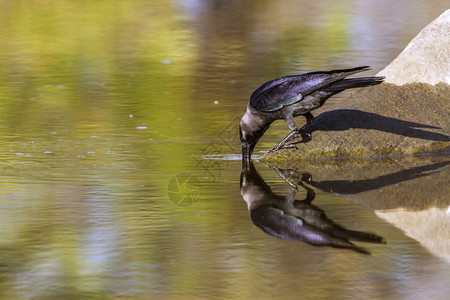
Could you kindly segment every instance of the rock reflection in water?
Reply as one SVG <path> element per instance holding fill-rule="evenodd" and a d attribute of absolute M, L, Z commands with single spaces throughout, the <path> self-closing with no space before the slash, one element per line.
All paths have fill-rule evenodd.
<path fill-rule="evenodd" d="M 365 206 L 373 210 L 377 216 L 392 224 L 422 244 L 429 252 L 450 262 L 450 223 L 448 219 L 450 209 L 448 177 L 450 170 L 450 161 L 447 155 L 437 155 L 433 156 L 403 157 L 400 158 L 336 160 L 332 161 L 298 161 L 287 164 L 279 164 L 279 168 L 290 169 L 289 174 L 285 175 L 295 182 L 301 180 L 305 171 L 315 176 L 308 182 L 308 186 L 329 193 L 333 193 L 349 200 L 353 203 Z M 393 245 L 397 241 L 391 241 Z"/>
<path fill-rule="evenodd" d="M 384 187 L 393 185 L 419 178 L 429 176 L 450 164 L 450 161 L 441 161 L 439 162 L 418 166 L 416 166 L 403 170 L 398 171 L 369 178 L 349 180 L 332 180 L 310 181 L 310 184 L 315 187 L 327 192 L 332 192 L 343 195 L 356 194 L 375 190 L 379 190 Z"/>
<path fill-rule="evenodd" d="M 295 180 L 295 184 L 291 182 L 291 170 L 282 170 L 274 168 L 278 175 L 286 181 L 291 187 L 287 195 L 285 196 L 275 194 L 259 174 L 251 161 L 247 163 L 243 161 L 240 184 L 241 193 L 248 206 L 251 218 L 254 224 L 270 235 L 283 239 L 301 241 L 316 246 L 326 246 L 350 249 L 362 253 L 370 254 L 367 249 L 353 244 L 350 240 L 355 241 L 375 243 L 384 243 L 384 239 L 376 234 L 357 231 L 349 230 L 335 223 L 327 217 L 324 211 L 315 205 L 311 204 L 316 195 L 313 189 L 308 187 L 303 183 L 310 181 L 310 175 L 304 174 L 299 180 Z M 299 186 L 306 190 L 307 194 L 305 200 L 296 200 L 295 197 Z"/>

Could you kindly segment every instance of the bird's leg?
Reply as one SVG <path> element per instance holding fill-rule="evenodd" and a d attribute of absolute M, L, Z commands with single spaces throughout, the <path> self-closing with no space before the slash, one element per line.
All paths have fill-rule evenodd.
<path fill-rule="evenodd" d="M 300 186 L 304 189 L 306 190 L 307 194 L 305 199 L 300 202 L 302 202 L 307 204 L 311 204 L 311 203 L 314 199 L 316 196 L 316 195 L 315 191 L 307 186 L 301 181 L 297 183 Z"/>
<path fill-rule="evenodd" d="M 302 137 L 302 141 L 300 142 L 306 142 L 311 140 L 311 134 L 307 133 L 304 133 L 305 129 L 306 129 L 313 124 L 315 119 L 313 115 L 309 112 L 305 114 L 304 115 L 307 121 L 305 125 L 300 128 L 295 129 L 296 135 L 291 138 L 293 139 L 297 137 Z M 293 142 L 292 144 L 282 145 L 281 148 L 296 148 L 295 144 Z"/>
<path fill-rule="evenodd" d="M 303 115 L 306 119 L 306 124 L 300 128 L 298 129 L 296 129 L 298 133 L 299 134 L 303 137 L 306 136 L 310 138 L 310 134 L 308 133 L 303 133 L 303 131 L 313 124 L 315 119 L 313 115 L 309 112 Z"/>
<path fill-rule="evenodd" d="M 306 124 L 299 129 L 297 130 L 300 132 L 304 131 L 307 128 L 313 124 L 315 120 L 314 116 L 309 112 L 303 115 L 304 117 L 305 115 L 306 120 Z"/>
<path fill-rule="evenodd" d="M 274 147 L 270 150 L 269 149 L 268 153 L 276 151 L 282 148 L 296 148 L 295 144 L 285 144 L 296 138 L 301 137 L 305 140 L 310 140 L 312 136 L 308 133 L 303 133 L 303 132 L 306 128 L 314 123 L 314 116 L 309 112 L 305 114 L 304 115 L 307 121 L 305 125 L 300 128 L 297 128 L 293 116 L 288 116 L 285 120 L 291 130 L 291 132 L 281 141 Z"/>
<path fill-rule="evenodd" d="M 282 140 L 274 147 L 267 152 L 273 152 L 290 145 L 284 145 L 288 142 L 300 136 L 297 130 L 293 130 Z M 294 147 L 296 146 L 294 145 L 293 145 Z M 287 148 L 289 148 L 288 146 Z"/>
<path fill-rule="evenodd" d="M 297 126 L 295 123 L 294 116 L 292 115 L 287 115 L 286 117 L 285 115 L 285 120 L 288 126 L 291 131 L 288 135 L 275 146 L 266 153 L 268 153 L 276 151 L 280 149 L 288 142 L 297 137 L 298 137 Z"/>
<path fill-rule="evenodd" d="M 281 178 L 290 186 L 296 191 L 297 191 L 297 185 L 292 182 L 289 178 L 282 173 L 280 169 L 276 167 L 272 167 L 280 178 Z"/>

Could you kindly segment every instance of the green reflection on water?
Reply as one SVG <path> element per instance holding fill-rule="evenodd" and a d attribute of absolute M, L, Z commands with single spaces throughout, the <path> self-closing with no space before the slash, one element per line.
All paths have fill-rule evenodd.
<path fill-rule="evenodd" d="M 333 196 L 321 194 L 333 217 L 349 226 L 378 231 L 389 240 L 397 240 L 396 248 L 377 248 L 379 268 L 372 275 L 365 272 L 376 264 L 373 260 L 324 249 L 312 250 L 303 245 L 279 243 L 253 227 L 239 191 L 240 161 L 218 165 L 201 163 L 193 157 L 204 154 L 237 153 L 232 129 L 245 106 L 249 95 L 260 83 L 274 77 L 313 69 L 345 66 L 352 56 L 352 1 L 327 1 L 323 3 L 262 1 L 218 1 L 189 10 L 177 2 L 163 1 L 20 1 L 0 1 L 0 201 L 0 299 L 148 298 L 157 295 L 171 296 L 255 298 L 278 296 L 296 297 L 299 286 L 307 296 L 328 297 L 358 292 L 357 282 L 364 276 L 364 285 L 373 297 L 397 290 L 394 284 L 381 293 L 375 286 L 391 282 L 393 271 L 406 276 L 430 265 L 436 266 L 436 260 L 426 254 L 415 242 L 376 218 L 371 211 Z M 203 180 L 201 199 L 191 207 L 176 207 L 168 200 L 167 191 L 169 181 L 182 172 L 190 172 Z M 390 266 L 392 256 L 400 257 L 396 262 L 403 266 L 402 250 L 420 262 L 408 273 Z M 266 171 L 262 171 L 271 183 L 280 183 Z M 429 22 L 434 15 L 433 4 L 429 5 Z M 387 62 L 394 56 L 390 53 L 381 58 Z M 442 267 L 441 274 L 448 275 L 448 268 Z M 352 211 L 351 222 L 344 216 Z M 372 53 L 363 58 L 370 60 Z"/>

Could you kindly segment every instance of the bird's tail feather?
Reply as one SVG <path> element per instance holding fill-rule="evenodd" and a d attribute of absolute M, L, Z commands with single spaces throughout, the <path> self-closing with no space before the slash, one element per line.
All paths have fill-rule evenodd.
<path fill-rule="evenodd" d="M 384 81 L 384 77 L 362 77 L 358 78 L 352 78 L 340 80 L 331 84 L 325 88 L 326 91 L 333 92 L 338 92 L 351 88 L 358 88 L 375 85 L 382 83 Z"/>

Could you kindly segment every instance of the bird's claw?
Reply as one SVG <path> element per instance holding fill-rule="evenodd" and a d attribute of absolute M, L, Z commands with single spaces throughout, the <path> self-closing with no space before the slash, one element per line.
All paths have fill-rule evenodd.
<path fill-rule="evenodd" d="M 302 138 L 301 142 L 304 143 L 311 141 L 312 137 L 310 133 L 303 133 L 301 134 Z"/>
<path fill-rule="evenodd" d="M 293 143 L 283 145 L 277 149 L 273 151 L 275 151 L 281 149 L 298 149 L 297 145 L 295 144 L 300 143 L 306 143 L 310 141 L 311 141 L 312 137 L 310 133 L 298 133 L 301 135 L 302 139 L 301 141 Z"/>
<path fill-rule="evenodd" d="M 266 154 L 271 153 L 277 151 L 281 149 L 298 149 L 298 148 L 295 143 L 285 144 L 280 144 L 282 143 L 278 144 L 274 147 L 266 152 Z M 303 139 L 299 142 L 296 143 L 303 143 L 309 142 L 312 138 L 310 133 L 306 133 L 298 132 L 298 133 L 302 138 Z"/>
<path fill-rule="evenodd" d="M 312 175 L 308 173 L 304 173 L 306 174 L 302 174 L 301 181 L 306 183 L 310 183 L 312 180 Z"/>
<path fill-rule="evenodd" d="M 286 144 L 284 145 L 277 145 L 271 149 L 267 151 L 267 153 L 271 153 L 277 151 L 281 149 L 293 149 L 291 148 L 297 149 L 297 146 L 294 144 Z"/>
<path fill-rule="evenodd" d="M 285 149 L 298 149 L 298 147 L 294 144 L 286 144 L 288 145 L 284 145 L 280 148 Z"/>
<path fill-rule="evenodd" d="M 278 145 L 274 147 L 266 152 L 267 153 L 265 154 L 270 153 L 277 151 L 281 148 L 283 147 L 278 147 Z"/>

